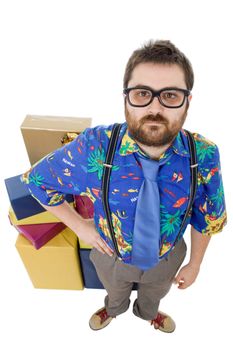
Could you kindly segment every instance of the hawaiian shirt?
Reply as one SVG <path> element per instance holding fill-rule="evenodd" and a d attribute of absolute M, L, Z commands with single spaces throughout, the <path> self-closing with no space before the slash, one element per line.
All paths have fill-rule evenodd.
<path fill-rule="evenodd" d="M 91 128 L 87 128 L 72 141 L 44 157 L 32 166 L 21 178 L 34 198 L 44 205 L 56 206 L 65 201 L 65 194 L 88 196 L 92 201 L 94 208 L 94 220 L 96 229 L 109 246 L 114 250 L 114 245 L 109 231 L 102 200 L 101 182 L 106 153 L 113 125 L 101 125 Z M 144 179 L 138 152 L 143 153 L 128 131 L 127 122 L 122 124 L 117 143 L 109 185 L 109 205 L 111 212 L 114 231 L 119 251 L 124 262 L 130 264 L 133 243 L 134 221 L 139 190 Z M 187 136 L 183 128 L 177 135 L 170 147 L 160 156 L 159 162 L 161 162 L 157 179 L 160 193 L 160 260 L 169 254 L 179 232 L 181 223 L 186 211 L 190 194 L 190 157 Z M 181 233 L 180 239 L 189 223 L 201 234 L 210 235 L 220 232 L 226 223 L 226 212 L 223 185 L 220 166 L 220 160 L 218 148 L 214 143 L 197 133 L 193 133 L 196 145 L 198 166 L 198 182 L 197 191 L 192 210 Z"/>

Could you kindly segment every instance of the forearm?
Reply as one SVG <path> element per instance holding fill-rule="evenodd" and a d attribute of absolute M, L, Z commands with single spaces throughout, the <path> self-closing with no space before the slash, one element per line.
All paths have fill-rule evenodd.
<path fill-rule="evenodd" d="M 97 232 L 95 224 L 93 219 L 84 219 L 77 213 L 73 207 L 72 208 L 66 200 L 63 203 L 57 206 L 53 206 L 41 205 L 46 209 L 58 218 L 67 226 L 74 232 L 78 235 L 77 236 L 88 244 L 97 249 L 102 253 L 106 253 L 110 256 L 112 256 L 113 252 L 111 248 L 107 244 L 101 237 L 99 233 Z"/>
<path fill-rule="evenodd" d="M 199 267 L 201 264 L 203 259 L 210 240 L 211 238 L 211 236 L 207 236 L 203 235 L 196 230 L 191 226 L 191 252 L 189 264 L 193 266 L 195 266 Z"/>
<path fill-rule="evenodd" d="M 73 231 L 79 236 L 79 234 L 82 230 L 85 219 L 83 219 L 67 201 L 65 201 L 61 204 L 56 206 L 49 206 L 40 204 L 46 209 L 46 210 L 50 212 L 60 220 Z"/>
<path fill-rule="evenodd" d="M 191 252 L 190 259 L 189 263 L 180 269 L 177 275 L 174 280 L 175 283 L 178 283 L 178 288 L 180 289 L 184 289 L 190 286 L 196 279 L 200 270 L 200 266 L 202 261 L 211 237 L 212 236 L 205 236 L 200 233 L 191 226 Z"/>

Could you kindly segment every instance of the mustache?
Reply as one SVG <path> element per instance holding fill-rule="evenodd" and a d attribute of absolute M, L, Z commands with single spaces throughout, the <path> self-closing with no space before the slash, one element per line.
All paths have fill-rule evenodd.
<path fill-rule="evenodd" d="M 158 122 L 162 123 L 167 124 L 167 120 L 160 114 L 156 114 L 156 115 L 151 114 L 149 115 L 144 116 L 142 120 L 141 119 L 141 123 L 143 123 L 149 121 L 154 122 Z"/>

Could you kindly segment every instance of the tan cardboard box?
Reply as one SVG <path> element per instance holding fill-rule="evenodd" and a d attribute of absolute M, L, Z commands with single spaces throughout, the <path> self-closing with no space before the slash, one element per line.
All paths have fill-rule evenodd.
<path fill-rule="evenodd" d="M 17 239 L 15 245 L 33 284 L 35 288 L 55 289 L 78 290 L 84 289 L 84 285 L 79 257 L 77 251 L 77 244 L 78 238 L 73 231 L 67 228 L 60 233 L 48 242 L 42 247 L 39 250 L 35 249 L 31 242 L 24 237 L 23 235 L 19 234 Z"/>
<path fill-rule="evenodd" d="M 27 151 L 28 155 L 31 165 L 33 164 L 49 153 L 62 146 L 63 146 L 62 140 L 63 140 L 67 133 L 75 133 L 79 134 L 87 128 L 91 126 L 91 118 L 63 117 L 49 116 L 27 115 L 21 125 L 21 131 Z"/>

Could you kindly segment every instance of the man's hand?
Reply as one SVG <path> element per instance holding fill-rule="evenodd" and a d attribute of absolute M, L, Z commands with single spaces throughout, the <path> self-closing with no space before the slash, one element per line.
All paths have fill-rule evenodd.
<path fill-rule="evenodd" d="M 113 251 L 105 242 L 101 237 L 97 231 L 95 227 L 94 220 L 92 219 L 85 219 L 80 215 L 77 212 L 66 200 L 63 203 L 57 206 L 53 206 L 41 205 L 46 209 L 58 218 L 68 227 L 82 240 L 88 244 L 91 245 L 104 254 L 108 254 L 109 256 L 113 256 Z"/>
<path fill-rule="evenodd" d="M 174 283 L 177 284 L 179 289 L 184 289 L 192 285 L 196 279 L 200 270 L 200 266 L 198 265 L 192 265 L 189 263 L 181 268 L 178 273 L 174 279 Z"/>
<path fill-rule="evenodd" d="M 82 221 L 82 225 L 80 227 L 80 231 L 78 235 L 83 241 L 89 245 L 91 245 L 97 249 L 99 251 L 104 254 L 108 254 L 109 256 L 113 256 L 113 251 L 101 237 L 99 233 L 97 232 L 95 227 L 94 220 L 92 219 L 86 219 Z"/>

